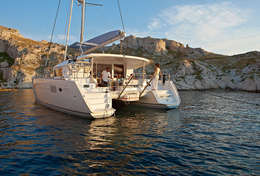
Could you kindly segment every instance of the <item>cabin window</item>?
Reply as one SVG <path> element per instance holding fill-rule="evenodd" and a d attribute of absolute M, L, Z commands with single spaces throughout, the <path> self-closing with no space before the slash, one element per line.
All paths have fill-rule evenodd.
<path fill-rule="evenodd" d="M 93 66 L 93 77 L 96 78 L 97 82 L 100 84 L 102 80 L 102 72 L 108 68 L 111 75 L 112 75 L 112 65 L 110 64 L 104 64 L 94 63 Z"/>
<path fill-rule="evenodd" d="M 57 92 L 56 88 L 57 87 L 52 85 L 51 84 L 50 89 L 52 93 L 56 93 Z"/>
<path fill-rule="evenodd" d="M 94 64 L 93 68 L 95 76 L 97 77 L 101 77 L 102 71 L 106 70 L 106 68 L 108 68 L 110 73 L 111 73 L 112 67 L 112 65 L 110 64 L 96 64 L 98 65 Z"/>
<path fill-rule="evenodd" d="M 125 74 L 124 73 L 124 65 L 122 64 L 114 64 L 114 77 L 117 78 L 123 78 Z"/>

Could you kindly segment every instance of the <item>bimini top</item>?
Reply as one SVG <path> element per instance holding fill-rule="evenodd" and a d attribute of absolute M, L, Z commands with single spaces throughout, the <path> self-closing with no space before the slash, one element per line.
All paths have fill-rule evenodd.
<path fill-rule="evenodd" d="M 80 56 L 77 59 L 77 61 L 87 59 L 94 59 L 92 60 L 96 63 L 105 64 L 120 64 L 124 63 L 127 64 L 127 67 L 130 68 L 136 69 L 152 63 L 152 61 L 148 59 L 140 57 L 135 56 L 131 56 L 118 54 L 111 54 L 95 53 L 91 53 L 91 54 Z"/>

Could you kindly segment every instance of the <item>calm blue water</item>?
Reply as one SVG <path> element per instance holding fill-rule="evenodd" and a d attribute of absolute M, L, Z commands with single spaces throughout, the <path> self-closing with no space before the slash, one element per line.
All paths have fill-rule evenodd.
<path fill-rule="evenodd" d="M 93 121 L 67 115 L 47 109 L 39 105 L 34 104 L 33 90 L 20 90 L 15 92 L 0 92 L 0 175 L 18 175 L 22 174 L 35 175 L 260 175 L 260 106 L 246 104 L 212 96 L 209 93 L 256 103 L 260 103 L 260 94 L 239 92 L 211 91 L 207 92 L 191 91 L 180 92 L 182 103 L 179 109 L 168 111 L 154 110 L 132 106 L 123 108 L 118 111 L 116 117 Z"/>

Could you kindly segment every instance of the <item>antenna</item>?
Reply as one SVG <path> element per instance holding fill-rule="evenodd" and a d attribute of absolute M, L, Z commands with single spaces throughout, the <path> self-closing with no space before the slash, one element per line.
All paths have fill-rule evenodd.
<path fill-rule="evenodd" d="M 86 2 L 86 6 L 87 5 L 99 6 L 103 6 L 103 4 L 90 3 Z"/>
<path fill-rule="evenodd" d="M 99 4 L 95 3 L 85 2 L 85 5 L 100 6 L 103 6 L 103 4 Z M 85 0 L 78 0 L 78 5 L 83 4 L 83 1 Z"/>

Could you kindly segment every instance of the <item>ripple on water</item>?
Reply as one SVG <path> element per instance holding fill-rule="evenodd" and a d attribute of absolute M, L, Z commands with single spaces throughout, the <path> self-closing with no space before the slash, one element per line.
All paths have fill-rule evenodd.
<path fill-rule="evenodd" d="M 34 104 L 34 98 L 31 90 L 22 90 L 17 92 L 0 94 L 0 175 L 17 175 L 21 174 L 36 175 L 259 175 L 260 149 L 260 121 L 259 117 L 260 111 L 257 106 L 239 103 L 217 97 L 213 97 L 205 92 L 190 91 L 180 92 L 182 103 L 179 109 L 168 111 L 155 110 L 131 106 L 122 108 L 116 113 L 116 117 L 92 121 L 59 113 Z M 241 92 L 212 91 L 213 93 L 234 98 L 239 98 L 244 101 L 256 102 L 260 100 L 260 95 Z"/>

